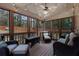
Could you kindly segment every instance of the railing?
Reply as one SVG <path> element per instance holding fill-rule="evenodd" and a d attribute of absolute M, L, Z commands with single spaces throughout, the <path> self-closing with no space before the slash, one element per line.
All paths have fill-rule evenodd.
<path fill-rule="evenodd" d="M 27 31 L 26 33 L 14 33 L 14 40 L 18 41 L 19 44 L 25 43 L 25 37 L 29 36 L 28 35 Z"/>
<path fill-rule="evenodd" d="M 19 44 L 21 44 L 25 43 L 25 38 L 28 37 L 28 33 L 26 32 L 22 33 L 14 33 L 14 40 L 18 41 Z M 1 33 L 0 36 L 4 41 L 10 41 L 10 34 L 8 33 Z M 33 32 L 30 32 L 30 34 L 31 36 L 37 33 Z"/>
<path fill-rule="evenodd" d="M 0 35 L 1 39 L 5 41 L 9 41 L 10 40 L 9 35 L 10 37 L 9 33 L 1 33 Z"/>

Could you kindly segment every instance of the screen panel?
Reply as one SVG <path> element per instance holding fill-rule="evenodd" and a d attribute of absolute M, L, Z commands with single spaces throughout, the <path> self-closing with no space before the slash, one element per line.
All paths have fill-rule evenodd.
<path fill-rule="evenodd" d="M 69 18 L 62 19 L 62 28 L 65 29 L 70 30 L 72 27 L 72 18 L 69 17 Z"/>
<path fill-rule="evenodd" d="M 27 16 L 25 16 L 18 14 L 14 13 L 14 33 L 20 33 L 27 32 Z"/>
<path fill-rule="evenodd" d="M 0 33 L 9 33 L 9 11 L 8 11 L 1 9 L 0 10 Z"/>

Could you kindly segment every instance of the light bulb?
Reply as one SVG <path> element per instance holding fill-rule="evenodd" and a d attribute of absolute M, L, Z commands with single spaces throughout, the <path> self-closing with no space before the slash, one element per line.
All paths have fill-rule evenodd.
<path fill-rule="evenodd" d="M 46 11 L 44 11 L 45 16 L 48 12 Z"/>
<path fill-rule="evenodd" d="M 14 3 L 11 5 L 16 6 L 16 4 Z"/>

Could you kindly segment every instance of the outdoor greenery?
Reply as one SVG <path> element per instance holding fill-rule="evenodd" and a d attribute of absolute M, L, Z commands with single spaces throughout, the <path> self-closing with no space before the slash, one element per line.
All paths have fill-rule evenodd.
<path fill-rule="evenodd" d="M 31 17 L 30 24 L 30 28 L 37 28 L 37 20 L 32 18 Z"/>
<path fill-rule="evenodd" d="M 9 12 L 5 10 L 0 9 L 0 25 L 3 26 L 9 26 Z"/>
<path fill-rule="evenodd" d="M 45 21 L 45 29 L 51 29 L 51 21 Z"/>
<path fill-rule="evenodd" d="M 21 15 L 18 14 L 14 14 L 14 26 L 21 26 Z"/>
<path fill-rule="evenodd" d="M 53 20 L 52 23 L 52 29 L 58 29 L 60 25 L 59 24 L 59 20 Z"/>
<path fill-rule="evenodd" d="M 69 16 L 69 18 L 62 19 L 62 28 L 67 29 L 71 29 L 72 25 L 72 20 Z"/>

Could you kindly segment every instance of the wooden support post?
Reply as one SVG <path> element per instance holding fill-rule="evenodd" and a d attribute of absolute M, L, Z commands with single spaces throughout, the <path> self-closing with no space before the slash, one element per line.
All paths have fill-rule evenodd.
<path fill-rule="evenodd" d="M 73 16 L 72 19 L 72 24 L 71 31 L 74 31 L 75 27 L 75 16 Z"/>
<path fill-rule="evenodd" d="M 38 22 L 40 21 L 36 20 L 36 25 L 37 29 L 36 27 L 37 31 L 37 37 L 38 35 Z"/>
<path fill-rule="evenodd" d="M 27 29 L 28 37 L 30 37 L 30 19 L 31 18 L 27 17 Z"/>
<path fill-rule="evenodd" d="M 72 22 L 72 26 L 71 30 L 74 31 L 75 27 L 75 4 L 73 4 L 73 13 Z"/>
<path fill-rule="evenodd" d="M 59 38 L 61 36 L 62 32 L 62 20 L 59 20 Z"/>
<path fill-rule="evenodd" d="M 14 40 L 14 21 L 13 14 L 10 10 L 9 13 L 9 28 L 10 40 Z"/>

